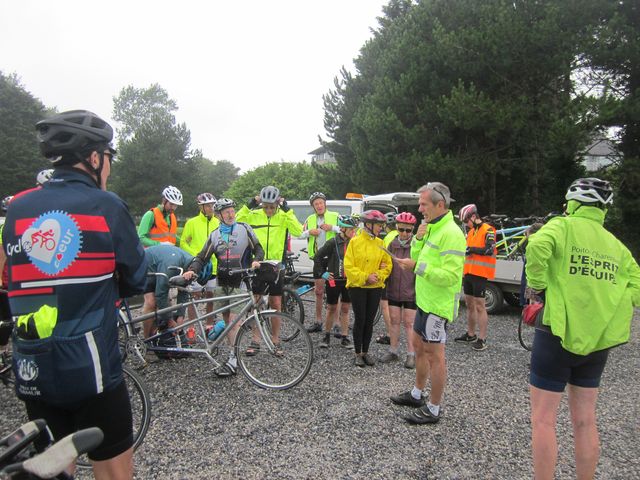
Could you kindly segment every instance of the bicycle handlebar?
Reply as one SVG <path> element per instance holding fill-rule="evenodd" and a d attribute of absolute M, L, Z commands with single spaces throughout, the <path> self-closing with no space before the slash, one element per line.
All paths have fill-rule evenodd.
<path fill-rule="evenodd" d="M 77 457 L 94 449 L 102 443 L 104 435 L 101 429 L 97 427 L 92 427 L 74 433 L 67 436 L 53 445 L 42 453 L 37 455 L 22 462 L 7 466 L 3 471 L 9 473 L 24 471 L 42 478 L 51 478 L 63 472 L 69 465 L 73 464 Z"/>
<path fill-rule="evenodd" d="M 0 466 L 7 460 L 13 457 L 36 438 L 39 434 L 45 430 L 47 426 L 46 421 L 42 419 L 36 419 L 36 420 L 28 422 L 24 424 L 13 432 L 0 440 L 0 445 L 8 447 L 0 454 Z"/>

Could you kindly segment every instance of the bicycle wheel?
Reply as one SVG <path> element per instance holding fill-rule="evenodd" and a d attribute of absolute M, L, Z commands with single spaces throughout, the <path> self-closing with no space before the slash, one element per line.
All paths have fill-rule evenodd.
<path fill-rule="evenodd" d="M 285 287 L 283 291 L 282 302 L 282 311 L 290 315 L 299 321 L 301 325 L 304 325 L 305 315 L 304 306 L 302 300 L 298 294 L 297 294 L 296 290 L 290 287 Z"/>
<path fill-rule="evenodd" d="M 133 447 L 134 451 L 141 445 L 149 428 L 151 416 L 151 402 L 150 395 L 146 386 L 140 375 L 128 366 L 123 365 L 123 375 L 129 394 L 131 405 L 133 425 Z M 91 464 L 86 455 L 82 455 L 76 462 L 78 467 L 83 468 L 90 468 Z"/>
<path fill-rule="evenodd" d="M 295 319 L 287 314 L 279 312 L 260 312 L 247 319 L 239 330 L 235 344 L 235 351 L 240 369 L 247 378 L 254 384 L 264 389 L 282 390 L 290 388 L 301 382 L 310 370 L 313 359 L 313 349 L 310 337 L 302 325 Z M 270 335 L 270 339 L 261 338 L 255 319 L 263 326 L 263 331 Z M 273 332 L 279 328 L 279 334 L 274 338 Z M 276 343 L 276 350 L 272 347 Z"/>
<path fill-rule="evenodd" d="M 528 351 L 532 350 L 534 336 L 535 334 L 535 327 L 528 325 L 523 322 L 522 316 L 520 316 L 518 324 L 518 338 L 520 343 L 522 347 Z"/>

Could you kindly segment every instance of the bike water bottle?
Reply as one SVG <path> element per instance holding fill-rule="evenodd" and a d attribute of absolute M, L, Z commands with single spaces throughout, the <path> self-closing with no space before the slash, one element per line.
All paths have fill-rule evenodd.
<path fill-rule="evenodd" d="M 226 326 L 224 320 L 219 320 L 209 332 L 208 335 L 208 339 L 211 341 L 215 340 L 225 328 Z"/>
<path fill-rule="evenodd" d="M 313 288 L 313 286 L 309 284 L 304 284 L 296 290 L 296 292 L 299 296 L 304 294 Z"/>

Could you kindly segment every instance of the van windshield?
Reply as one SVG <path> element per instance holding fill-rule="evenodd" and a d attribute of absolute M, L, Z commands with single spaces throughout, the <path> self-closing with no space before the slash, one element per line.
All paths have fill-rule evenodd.
<path fill-rule="evenodd" d="M 303 224 L 309 216 L 314 213 L 313 207 L 309 205 L 296 205 L 291 207 L 294 211 L 298 220 Z M 332 205 L 328 206 L 328 210 L 338 213 L 340 215 L 351 215 L 352 211 L 352 207 L 348 205 L 342 206 L 336 206 Z"/>

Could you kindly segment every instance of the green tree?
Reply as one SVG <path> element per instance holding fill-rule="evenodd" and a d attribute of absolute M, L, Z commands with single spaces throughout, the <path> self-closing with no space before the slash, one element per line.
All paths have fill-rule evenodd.
<path fill-rule="evenodd" d="M 327 145 L 336 155 L 341 178 L 346 178 L 356 190 L 372 193 L 415 188 L 429 180 L 444 180 L 450 185 L 460 203 L 476 202 L 483 211 L 500 210 L 507 213 L 542 212 L 560 205 L 567 178 L 581 173 L 576 151 L 587 143 L 590 124 L 583 121 L 588 104 L 575 95 L 571 76 L 586 27 L 597 20 L 593 9 L 581 7 L 583 2 L 486 0 L 425 0 L 421 2 L 391 2 L 373 38 L 364 45 L 355 63 L 357 74 L 343 72 L 334 89 L 325 96 L 325 127 L 330 140 Z"/>
<path fill-rule="evenodd" d="M 241 175 L 238 179 L 234 181 L 224 195 L 234 200 L 239 204 L 244 204 L 251 198 L 257 195 L 264 186 L 271 185 L 278 187 L 284 199 L 308 199 L 311 194 L 316 191 L 328 191 L 326 184 L 321 181 L 312 166 L 305 162 L 298 163 L 274 162 L 256 168 Z"/>
<path fill-rule="evenodd" d="M 0 71 L 0 196 L 4 197 L 34 186 L 37 172 L 51 166 L 39 151 L 34 128 L 36 122 L 44 118 L 48 114 L 45 106 L 22 86 L 16 74 L 5 75 Z"/>
<path fill-rule="evenodd" d="M 132 211 L 139 214 L 157 204 L 161 199 L 161 190 L 169 184 L 181 189 L 186 203 L 197 194 L 197 169 L 198 161 L 202 156 L 200 152 L 190 150 L 190 132 L 185 124 L 176 123 L 174 113 L 177 109 L 177 105 L 160 85 L 154 84 L 147 88 L 124 87 L 114 101 L 113 118 L 120 123 L 118 145 L 119 157 L 114 165 L 111 186 L 121 197 L 127 201 Z"/>

